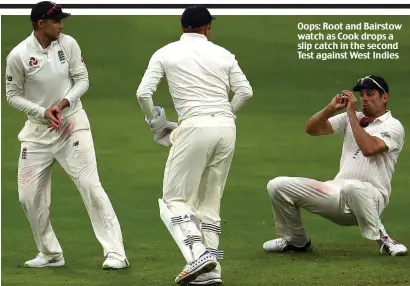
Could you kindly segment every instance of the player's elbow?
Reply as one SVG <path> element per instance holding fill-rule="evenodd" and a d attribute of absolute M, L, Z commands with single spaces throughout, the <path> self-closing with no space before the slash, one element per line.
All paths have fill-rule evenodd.
<path fill-rule="evenodd" d="M 381 153 L 385 151 L 383 148 L 374 148 L 370 149 L 366 150 L 367 149 L 361 150 L 362 155 L 367 158 L 372 157 Z"/>
<path fill-rule="evenodd" d="M 139 86 L 136 92 L 136 96 L 138 101 L 147 100 L 145 99 L 151 98 L 151 94 L 152 94 L 150 90 L 142 86 Z"/>
<path fill-rule="evenodd" d="M 248 86 L 246 96 L 247 100 L 248 100 L 253 97 L 253 90 L 251 86 Z"/>
<path fill-rule="evenodd" d="M 15 98 L 16 94 L 12 92 L 7 92 L 6 95 L 6 99 L 7 103 L 11 106 L 14 106 Z"/>
<path fill-rule="evenodd" d="M 372 152 L 366 151 L 362 151 L 362 155 L 367 158 L 374 156 L 374 153 Z"/>
<path fill-rule="evenodd" d="M 90 85 L 89 78 L 87 77 L 81 80 L 81 84 L 83 85 L 83 89 L 86 91 L 88 90 Z"/>
<path fill-rule="evenodd" d="M 315 125 L 313 125 L 308 121 L 305 126 L 305 131 L 308 135 L 312 136 L 316 136 L 320 135 L 320 133 L 318 129 L 313 126 Z"/>
<path fill-rule="evenodd" d="M 359 146 L 361 150 L 361 152 L 363 156 L 368 158 L 369 157 L 375 156 L 381 153 L 386 152 L 389 150 L 389 149 L 385 143 L 381 140 L 373 138 L 373 140 L 372 144 L 370 144 L 363 146 Z"/>
<path fill-rule="evenodd" d="M 237 94 L 241 97 L 243 101 L 246 101 L 253 97 L 253 90 L 251 86 L 249 85 L 250 86 L 243 87 L 237 90 L 236 93 Z"/>

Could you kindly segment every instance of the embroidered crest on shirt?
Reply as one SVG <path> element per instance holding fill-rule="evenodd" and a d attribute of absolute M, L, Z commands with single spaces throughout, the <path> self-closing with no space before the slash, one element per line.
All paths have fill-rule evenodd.
<path fill-rule="evenodd" d="M 63 51 L 61 50 L 58 51 L 58 56 L 61 64 L 64 64 L 66 59 Z"/>

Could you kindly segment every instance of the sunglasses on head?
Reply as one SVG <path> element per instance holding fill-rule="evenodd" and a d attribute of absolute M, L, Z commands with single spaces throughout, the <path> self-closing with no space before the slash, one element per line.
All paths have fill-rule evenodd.
<path fill-rule="evenodd" d="M 374 83 L 385 93 L 386 93 L 385 89 L 382 87 L 381 86 L 379 83 L 372 78 L 368 76 L 363 78 L 362 78 L 358 80 L 358 83 L 363 84 L 363 81 L 367 79 L 372 81 Z"/>
<path fill-rule="evenodd" d="M 62 10 L 61 5 L 57 4 L 56 4 L 48 10 L 47 13 L 42 16 L 42 18 L 46 18 L 52 16 L 62 13 Z"/>

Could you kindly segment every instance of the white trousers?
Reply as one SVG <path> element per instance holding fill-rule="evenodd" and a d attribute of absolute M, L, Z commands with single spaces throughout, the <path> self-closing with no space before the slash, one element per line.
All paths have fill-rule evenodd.
<path fill-rule="evenodd" d="M 191 241 L 194 260 L 207 248 L 217 259 L 222 259 L 224 253 L 219 250 L 219 237 L 221 230 L 220 205 L 229 171 L 234 154 L 236 138 L 236 128 L 234 119 L 220 116 L 208 116 L 198 116 L 183 121 L 171 134 L 171 140 L 173 144 L 170 150 L 164 173 L 163 188 L 163 198 L 173 215 L 192 218 L 191 220 L 182 222 L 180 226 L 184 234 Z"/>
<path fill-rule="evenodd" d="M 80 110 L 65 121 L 60 132 L 48 132 L 45 126 L 28 122 L 18 136 L 21 142 L 21 150 L 18 169 L 18 184 L 19 200 L 29 221 L 40 255 L 52 257 L 63 252 L 51 225 L 49 208 L 51 203 L 51 180 L 52 166 L 56 159 L 71 178 L 79 190 L 90 218 L 95 235 L 102 246 L 105 256 L 109 253 L 116 255 L 121 259 L 125 257 L 121 228 L 119 222 L 109 199 L 100 182 L 91 130 L 87 116 L 84 110 Z"/>
<path fill-rule="evenodd" d="M 380 219 L 380 215 L 385 207 L 384 199 L 381 193 L 369 183 L 353 180 L 335 180 L 323 182 L 307 178 L 293 177 L 278 177 L 268 182 L 267 188 L 272 205 L 277 235 L 297 245 L 303 245 L 308 241 L 308 237 L 302 223 L 300 213 L 300 208 L 304 208 L 310 212 L 321 216 L 339 225 L 348 226 L 358 225 L 361 231 L 362 236 L 371 240 L 380 240 L 380 233 L 385 234 L 385 230 Z"/>

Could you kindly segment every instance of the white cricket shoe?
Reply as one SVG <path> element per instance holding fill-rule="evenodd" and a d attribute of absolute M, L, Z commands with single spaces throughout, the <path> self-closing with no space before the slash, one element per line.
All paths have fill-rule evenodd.
<path fill-rule="evenodd" d="M 403 245 L 392 239 L 388 236 L 385 236 L 381 238 L 380 243 L 380 253 L 384 253 L 383 252 L 390 254 L 392 256 L 396 256 L 405 255 L 407 252 L 407 248 Z"/>
<path fill-rule="evenodd" d="M 61 254 L 57 256 L 53 257 L 47 257 L 40 254 L 33 259 L 27 261 L 24 263 L 24 267 L 31 268 L 35 268 L 56 267 L 60 267 L 65 265 L 65 261 L 63 255 Z"/>
<path fill-rule="evenodd" d="M 203 274 L 199 276 L 194 280 L 192 282 L 188 283 L 189 286 L 198 285 L 212 285 L 212 286 L 216 285 L 220 285 L 222 284 L 221 273 L 221 268 L 219 263 L 217 261 L 217 265 L 216 267 L 213 271 L 206 273 Z"/>
<path fill-rule="evenodd" d="M 118 256 L 111 253 L 107 255 L 107 257 L 102 266 L 103 269 L 108 270 L 114 270 L 121 269 L 129 267 L 129 263 L 127 259 L 128 258 L 122 259 L 121 260 Z"/>
<path fill-rule="evenodd" d="M 215 257 L 207 250 L 198 258 L 198 259 L 191 264 L 185 266 L 181 273 L 175 278 L 175 284 L 187 284 L 191 282 L 201 275 L 209 272 L 215 269 L 217 265 L 217 261 Z"/>
<path fill-rule="evenodd" d="M 300 247 L 292 245 L 284 239 L 282 238 L 278 238 L 276 239 L 270 240 L 264 243 L 263 245 L 263 249 L 267 252 L 312 252 L 313 247 L 310 238 L 309 240 L 305 245 Z"/>

